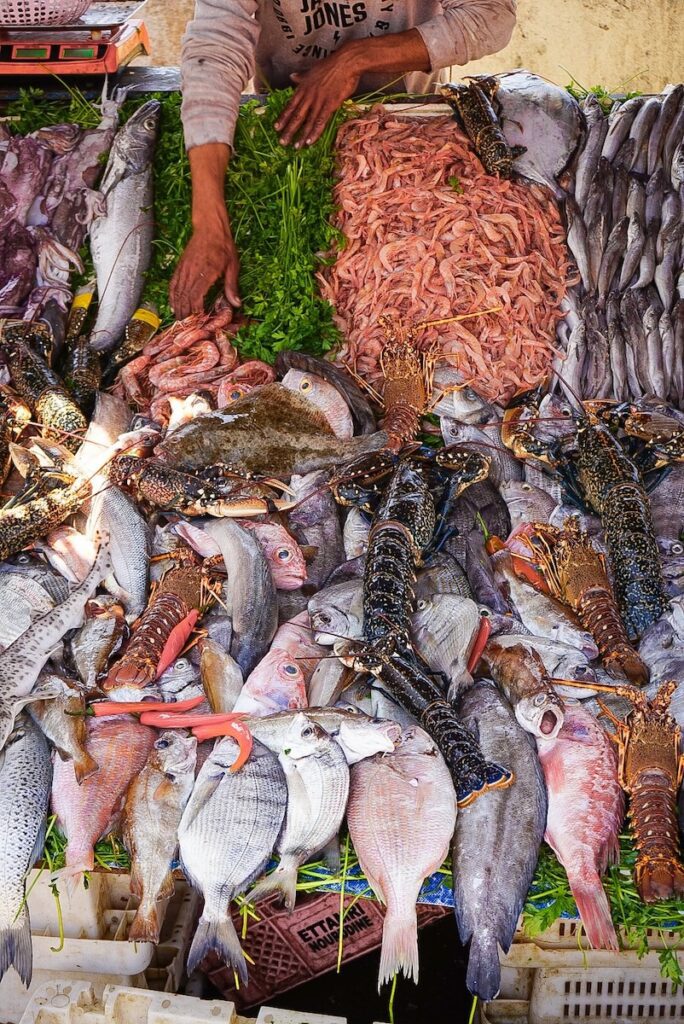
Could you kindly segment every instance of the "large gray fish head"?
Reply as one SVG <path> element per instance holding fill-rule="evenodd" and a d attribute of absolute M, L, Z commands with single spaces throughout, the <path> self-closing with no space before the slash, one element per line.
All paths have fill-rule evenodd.
<path fill-rule="evenodd" d="M 530 522 L 548 522 L 549 516 L 556 506 L 554 498 L 548 493 L 526 481 L 504 481 L 499 486 L 499 491 L 507 506 L 513 527 Z"/>
<path fill-rule="evenodd" d="M 283 739 L 282 748 L 283 757 L 293 760 L 299 760 L 316 754 L 328 747 L 332 741 L 330 735 L 320 726 L 309 718 L 303 712 L 295 715 Z"/>
<path fill-rule="evenodd" d="M 434 375 L 434 394 L 436 401 L 433 405 L 433 412 L 440 417 L 446 416 L 465 424 L 483 424 L 501 419 L 501 414 L 497 408 L 478 394 L 459 371 L 448 365 L 437 365 Z"/>
<path fill-rule="evenodd" d="M 515 707 L 515 717 L 522 728 L 529 733 L 547 740 L 555 739 L 562 727 L 564 719 L 563 703 L 555 693 L 548 691 L 541 691 L 533 696 L 525 697 L 518 701 Z"/>
<path fill-rule="evenodd" d="M 107 192 L 121 179 L 132 174 L 138 174 L 147 168 L 152 161 L 160 123 L 161 105 L 158 100 L 150 100 L 137 109 L 116 136 L 106 174 L 106 179 L 103 183 L 103 191 Z"/>
<path fill-rule="evenodd" d="M 379 753 L 392 753 L 401 735 L 401 728 L 397 723 L 385 719 L 373 718 L 365 714 L 352 705 L 343 705 L 345 715 L 341 715 L 338 728 L 330 733 L 342 749 L 348 764 L 352 764 Z"/>
<path fill-rule="evenodd" d="M 174 777 L 183 774 L 194 773 L 197 753 L 197 741 L 195 737 L 187 734 L 182 730 L 164 730 L 155 742 L 151 758 L 158 769 L 166 775 Z"/>

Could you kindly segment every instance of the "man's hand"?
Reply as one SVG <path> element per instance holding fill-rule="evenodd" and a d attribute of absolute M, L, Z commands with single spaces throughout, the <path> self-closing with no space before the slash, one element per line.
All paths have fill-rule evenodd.
<path fill-rule="evenodd" d="M 294 74 L 290 77 L 296 85 L 296 91 L 275 125 L 283 146 L 294 142 L 295 148 L 313 144 L 321 135 L 330 118 L 346 99 L 350 98 L 356 91 L 362 71 L 349 48 L 344 46 L 303 74 Z"/>
<path fill-rule="evenodd" d="M 183 253 L 172 279 L 170 287 L 170 300 L 176 319 L 182 319 L 194 313 L 203 312 L 205 296 L 218 279 L 223 278 L 225 296 L 232 306 L 241 306 L 238 287 L 239 259 L 229 226 L 217 230 L 195 229 Z"/>

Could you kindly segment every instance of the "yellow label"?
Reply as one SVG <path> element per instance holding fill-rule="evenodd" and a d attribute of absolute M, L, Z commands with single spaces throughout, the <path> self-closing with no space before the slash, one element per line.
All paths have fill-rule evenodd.
<path fill-rule="evenodd" d="M 72 309 L 82 309 L 80 308 L 88 309 L 93 299 L 93 292 L 84 292 L 79 294 L 78 294 L 73 298 Z"/>
<path fill-rule="evenodd" d="M 156 314 L 143 308 L 138 308 L 133 315 L 132 320 L 138 320 L 148 324 L 156 330 L 159 326 L 162 320 Z"/>

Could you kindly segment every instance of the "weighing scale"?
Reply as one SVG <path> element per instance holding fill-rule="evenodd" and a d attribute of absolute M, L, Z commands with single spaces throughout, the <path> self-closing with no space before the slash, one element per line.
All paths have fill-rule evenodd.
<path fill-rule="evenodd" d="M 74 24 L 47 27 L 0 26 L 0 75 L 97 75 L 112 74 L 138 56 L 149 54 L 151 50 L 149 36 L 143 21 L 135 16 L 145 4 L 139 0 L 108 0 L 94 3 Z"/>

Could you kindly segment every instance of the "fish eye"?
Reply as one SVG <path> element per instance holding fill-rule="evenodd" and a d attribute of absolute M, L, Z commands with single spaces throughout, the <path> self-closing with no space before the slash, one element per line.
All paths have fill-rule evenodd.
<path fill-rule="evenodd" d="M 26 554 L 20 554 L 17 559 L 18 564 L 28 564 L 30 561 L 30 556 Z"/>
<path fill-rule="evenodd" d="M 144 123 L 144 127 L 148 130 L 153 130 L 156 126 L 156 121 L 152 118 L 147 118 Z"/>
<path fill-rule="evenodd" d="M 283 666 L 284 672 L 288 675 L 292 676 L 297 675 L 298 671 L 297 666 L 291 664 L 287 664 Z"/>
<path fill-rule="evenodd" d="M 291 550 L 285 547 L 277 549 L 276 556 L 279 561 L 284 563 L 290 561 L 292 558 L 292 554 Z"/>
<path fill-rule="evenodd" d="M 178 671 L 182 671 L 188 668 L 188 660 L 184 658 L 178 658 L 175 663 L 174 670 Z"/>
<path fill-rule="evenodd" d="M 302 737 L 308 737 L 312 736 L 314 732 L 313 728 L 309 724 L 302 732 Z"/>
<path fill-rule="evenodd" d="M 156 749 L 167 749 L 170 745 L 170 740 L 166 739 L 158 739 L 154 745 Z"/>
<path fill-rule="evenodd" d="M 241 392 L 239 389 L 235 389 L 229 393 L 229 397 L 231 401 L 237 401 L 241 396 Z"/>
<path fill-rule="evenodd" d="M 521 486 L 521 490 L 527 492 L 531 491 L 531 485 L 527 483 L 523 483 Z"/>
<path fill-rule="evenodd" d="M 417 607 L 419 610 L 423 610 L 427 607 L 427 603 L 424 599 L 420 599 L 417 603 Z"/>
<path fill-rule="evenodd" d="M 490 613 L 488 609 L 483 608 L 481 609 L 480 610 L 480 617 L 483 618 L 490 618 Z"/>
<path fill-rule="evenodd" d="M 533 704 L 537 707 L 542 706 L 545 701 L 546 697 L 545 693 L 538 693 L 533 700 Z"/>
<path fill-rule="evenodd" d="M 304 378 L 300 383 L 300 391 L 305 393 L 310 391 L 313 387 L 313 382 L 308 378 Z"/>
<path fill-rule="evenodd" d="M 571 411 L 568 407 L 563 407 L 561 411 L 561 415 L 565 417 L 570 417 L 571 415 Z"/>
<path fill-rule="evenodd" d="M 318 622 L 324 625 L 328 625 L 331 621 L 331 616 L 327 613 L 323 612 L 319 612 L 316 617 Z"/>
<path fill-rule="evenodd" d="M 684 551 L 684 547 L 680 542 L 675 542 L 671 548 L 671 552 L 676 555 L 681 555 Z"/>

